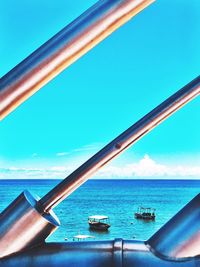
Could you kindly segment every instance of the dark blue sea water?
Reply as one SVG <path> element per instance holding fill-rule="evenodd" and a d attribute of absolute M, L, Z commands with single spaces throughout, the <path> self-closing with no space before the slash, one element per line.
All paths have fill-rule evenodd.
<path fill-rule="evenodd" d="M 189 201 L 200 192 L 200 180 L 89 180 L 75 192 L 58 206 L 54 210 L 60 220 L 61 224 L 60 228 L 47 240 L 51 241 L 63 241 L 66 237 L 70 240 L 79 233 L 93 235 L 96 240 L 104 239 L 112 239 L 117 237 L 121 237 L 125 239 L 147 239 L 175 214 Z M 0 205 L 0 212 L 25 189 L 28 189 L 31 193 L 36 194 L 41 197 L 60 181 L 57 180 L 0 180 L 0 194 L 1 198 Z M 87 219 L 89 215 L 97 215 L 95 214 L 107 215 L 110 217 L 111 227 L 109 231 L 105 233 L 91 232 L 88 227 Z M 156 208 L 156 220 L 148 222 L 134 219 L 134 214 L 138 206 L 146 206 Z"/>

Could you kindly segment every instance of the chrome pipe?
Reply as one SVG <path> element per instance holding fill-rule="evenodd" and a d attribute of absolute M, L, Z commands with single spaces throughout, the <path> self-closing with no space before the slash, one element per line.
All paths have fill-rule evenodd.
<path fill-rule="evenodd" d="M 47 267 L 70 267 L 75 266 L 82 267 L 86 267 L 90 266 L 95 267 L 144 267 L 194 267 L 199 266 L 200 260 L 198 257 L 194 258 L 189 258 L 178 260 L 160 257 L 149 250 L 143 241 L 137 241 L 117 239 L 116 240 L 106 241 L 75 242 L 57 243 L 51 243 L 43 244 L 40 246 L 11 255 L 8 257 L 1 259 L 0 264 L 1 267 L 11 267 L 15 266 L 26 267 Z"/>
<path fill-rule="evenodd" d="M 59 222 L 52 212 L 52 207 L 56 206 L 62 200 L 71 193 L 91 176 L 96 171 L 102 167 L 134 143 L 185 104 L 200 94 L 200 77 L 198 77 L 169 98 L 149 113 L 110 143 L 82 165 L 41 199 L 35 198 L 29 194 L 24 193 L 11 203 L 9 207 L 5 209 L 0 217 L 0 258 L 17 252 L 23 249 L 37 245 L 45 240 L 47 236 L 51 234 L 58 226 Z M 119 246 L 120 242 L 116 245 Z"/>
<path fill-rule="evenodd" d="M 26 267 L 30 266 L 35 267 L 42 266 L 55 267 L 67 266 L 65 267 L 78 266 L 83 267 L 90 266 L 97 267 L 101 266 L 108 267 L 144 267 L 148 266 L 155 267 L 194 267 L 200 265 L 199 233 L 200 231 L 200 193 L 180 211 L 156 233 L 147 241 L 128 240 L 124 240 L 120 238 L 114 240 L 104 241 L 75 242 L 55 243 L 41 243 L 34 247 L 25 249 L 21 251 L 0 259 L 0 267 L 11 267 L 15 266 Z"/>
<path fill-rule="evenodd" d="M 4 211 L 0 217 L 0 257 L 4 257 L 28 247 L 38 245 L 38 242 L 44 242 L 45 238 L 59 225 L 59 221 L 55 217 L 52 211 L 52 207 L 55 206 L 84 182 L 96 171 L 114 158 L 134 143 L 168 117 L 188 102 L 190 101 L 200 93 L 200 76 L 199 76 L 165 101 L 124 132 L 82 165 L 64 180 L 48 193 L 40 200 L 36 199 L 29 194 L 25 194 L 18 198 Z M 116 251 L 116 257 L 121 258 L 120 254 Z M 116 245 L 116 250 L 120 245 L 120 241 Z"/>
<path fill-rule="evenodd" d="M 4 118 L 11 111 L 64 69 L 88 51 L 136 14 L 142 10 L 155 0 L 101 0 L 73 22 L 66 27 L 18 65 L 0 80 L 0 119 Z M 40 209 L 40 205 L 38 205 L 39 199 L 34 197 L 28 192 L 24 192 L 3 211 L 0 217 L 0 258 L 4 257 L 28 247 L 35 246 L 42 242 L 59 226 L 59 222 L 52 210 L 47 213 Z"/>
<path fill-rule="evenodd" d="M 108 36 L 114 31 L 155 0 L 100 0 L 83 14 L 67 26 L 48 41 L 29 56 L 4 76 L 0 80 L 0 120 L 2 119 L 23 102 L 37 91 L 43 86 L 71 64 L 83 55 Z"/>
<path fill-rule="evenodd" d="M 193 257 L 200 254 L 200 194 L 199 194 L 191 201 L 181 210 L 169 221 L 146 242 L 151 248 L 164 257 L 169 258 L 180 258 Z"/>
<path fill-rule="evenodd" d="M 27 247 L 32 247 L 44 242 L 45 239 L 56 230 L 60 223 L 54 212 L 51 211 L 49 214 L 41 214 L 37 209 L 37 203 L 39 199 L 38 196 L 34 197 L 27 191 L 23 191 L 0 215 L 0 258 L 11 254 L 18 251 L 22 250 Z"/>
<path fill-rule="evenodd" d="M 198 77 L 181 89 L 174 94 L 162 103 L 120 135 L 98 152 L 92 157 L 78 168 L 54 188 L 49 192 L 39 201 L 38 206 L 42 210 L 46 212 L 50 211 L 53 207 L 57 205 L 65 198 L 69 195 L 88 179 L 92 174 L 96 172 L 105 165 L 125 150 L 132 145 L 142 137 L 153 129 L 159 124 L 178 110 L 187 103 L 200 94 L 200 75 Z"/>

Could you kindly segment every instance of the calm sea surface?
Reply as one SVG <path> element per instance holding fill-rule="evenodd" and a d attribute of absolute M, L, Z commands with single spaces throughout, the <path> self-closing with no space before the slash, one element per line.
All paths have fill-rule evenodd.
<path fill-rule="evenodd" d="M 66 237 L 70 240 L 77 234 L 87 234 L 95 236 L 95 240 L 103 240 L 121 237 L 125 239 L 147 239 L 175 214 L 189 201 L 200 192 L 200 180 L 89 180 L 68 198 L 57 207 L 54 210 L 60 220 L 61 224 L 60 228 L 47 240 L 63 242 Z M 0 180 L 0 194 L 1 198 L 0 205 L 0 212 L 26 188 L 32 193 L 42 197 L 60 181 L 57 180 Z M 109 231 L 105 233 L 91 232 L 88 227 L 87 219 L 89 215 L 95 215 L 97 214 L 110 216 L 111 227 Z M 134 214 L 138 206 L 144 206 L 156 208 L 156 221 L 146 222 L 134 219 Z"/>

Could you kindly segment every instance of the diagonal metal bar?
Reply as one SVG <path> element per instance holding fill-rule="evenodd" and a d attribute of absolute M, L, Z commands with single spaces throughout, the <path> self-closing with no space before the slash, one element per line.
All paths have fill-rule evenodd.
<path fill-rule="evenodd" d="M 100 0 L 79 17 L 44 44 L 13 69 L 0 79 L 0 119 L 2 119 L 18 106 L 66 68 L 108 36 L 114 31 L 155 0 Z"/>
<path fill-rule="evenodd" d="M 39 203 L 44 211 L 48 211 L 50 210 L 59 203 L 70 194 L 90 177 L 94 173 L 121 153 L 133 144 L 167 118 L 194 98 L 200 94 L 200 75 L 198 77 L 181 89 L 174 94 L 150 112 L 107 145 L 77 169 L 64 180 L 42 198 Z"/>

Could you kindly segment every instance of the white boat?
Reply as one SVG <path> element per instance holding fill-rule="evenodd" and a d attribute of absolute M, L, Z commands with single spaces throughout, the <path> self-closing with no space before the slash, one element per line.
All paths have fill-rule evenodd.
<path fill-rule="evenodd" d="M 94 239 L 96 237 L 88 235 L 84 235 L 78 234 L 80 235 L 77 235 L 73 237 L 73 241 L 81 241 L 92 238 Z"/>

